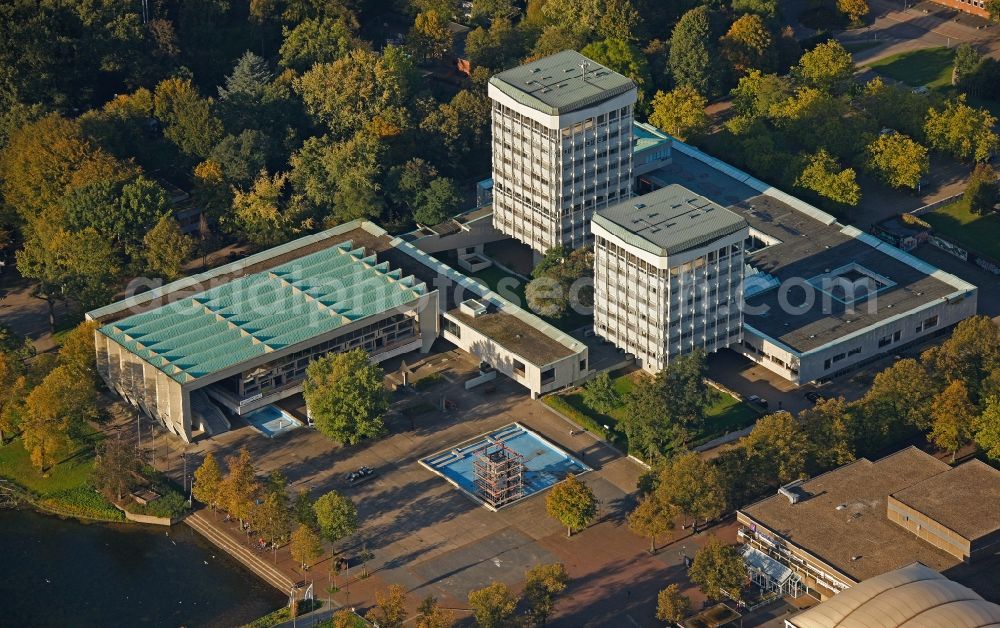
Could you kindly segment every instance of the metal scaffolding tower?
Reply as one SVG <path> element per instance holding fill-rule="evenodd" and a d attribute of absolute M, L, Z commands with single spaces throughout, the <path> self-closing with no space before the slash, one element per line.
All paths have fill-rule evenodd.
<path fill-rule="evenodd" d="M 523 474 L 524 470 L 524 457 L 502 443 L 492 443 L 479 450 L 473 463 L 476 492 L 481 499 L 494 509 L 499 508 L 524 496 Z"/>

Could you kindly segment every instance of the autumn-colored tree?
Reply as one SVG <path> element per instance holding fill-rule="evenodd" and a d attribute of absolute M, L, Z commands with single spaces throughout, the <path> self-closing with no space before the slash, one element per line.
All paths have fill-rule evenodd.
<path fill-rule="evenodd" d="M 190 79 L 168 78 L 158 84 L 154 92 L 154 115 L 164 126 L 164 135 L 178 146 L 181 151 L 193 157 L 206 158 L 225 132 L 221 121 L 214 113 L 212 99 L 202 97 Z"/>
<path fill-rule="evenodd" d="M 857 410 L 846 403 L 843 397 L 820 399 L 814 407 L 801 411 L 797 417 L 807 435 L 811 450 L 810 454 L 816 467 L 823 469 L 838 466 L 851 462 L 856 459 L 855 449 L 858 436 L 855 414 Z"/>
<path fill-rule="evenodd" d="M 232 227 L 257 246 L 273 246 L 284 242 L 302 229 L 305 208 L 300 201 L 291 194 L 288 173 L 280 173 L 270 176 L 266 171 L 262 171 L 249 191 L 235 190 L 232 203 Z"/>
<path fill-rule="evenodd" d="M 981 448 L 988 458 L 996 463 L 1000 463 L 1000 397 L 992 396 L 986 399 L 985 409 L 974 422 L 975 440 L 977 445 Z"/>
<path fill-rule="evenodd" d="M 635 533 L 650 539 L 650 553 L 655 553 L 657 538 L 671 531 L 675 528 L 674 520 L 676 515 L 675 508 L 666 503 L 655 494 L 649 494 L 644 496 L 636 507 L 628 516 L 628 523 L 631 530 Z"/>
<path fill-rule="evenodd" d="M 277 544 L 288 539 L 291 531 L 292 521 L 291 513 L 288 507 L 287 498 L 283 491 L 268 490 L 264 498 L 255 506 L 252 516 L 257 530 L 261 536 L 271 543 L 274 550 L 276 559 Z"/>
<path fill-rule="evenodd" d="M 0 350 L 0 445 L 5 444 L 5 439 L 19 431 L 23 412 L 24 399 L 28 391 L 25 365 L 16 351 Z"/>
<path fill-rule="evenodd" d="M 303 573 L 323 555 L 323 550 L 320 538 L 311 528 L 301 523 L 298 528 L 292 533 L 290 551 L 292 557 L 299 566 Z"/>
<path fill-rule="evenodd" d="M 571 536 L 575 529 L 582 529 L 588 526 L 597 515 L 597 501 L 591 489 L 571 474 L 564 481 L 559 483 L 550 490 L 546 497 L 546 506 L 548 514 L 559 521 L 567 527 L 567 537 Z"/>
<path fill-rule="evenodd" d="M 929 425 L 928 421 L 930 401 L 939 388 L 920 362 L 911 358 L 905 358 L 895 362 L 890 366 L 877 374 L 871 386 L 861 401 L 867 415 L 880 418 L 879 434 L 870 434 L 883 439 L 891 430 L 894 425 L 910 424 L 925 430 Z"/>
<path fill-rule="evenodd" d="M 921 355 L 921 360 L 941 381 L 961 380 L 969 390 L 970 397 L 974 402 L 978 402 L 981 385 L 994 370 L 1000 367 L 1000 330 L 988 316 L 978 315 L 966 319 L 957 324 L 951 336 L 943 343 L 927 350 Z"/>
<path fill-rule="evenodd" d="M 452 35 L 447 26 L 447 20 L 442 18 L 435 10 L 425 11 L 416 15 L 414 23 L 407 38 L 407 44 L 418 59 L 425 61 L 439 61 L 443 59 L 450 49 L 452 42 Z"/>
<path fill-rule="evenodd" d="M 932 422 L 929 437 L 937 446 L 951 453 L 953 462 L 957 451 L 973 439 L 973 427 L 977 414 L 974 404 L 970 401 L 967 389 L 964 383 L 959 380 L 954 380 L 941 392 L 935 396 L 931 404 L 931 414 Z"/>
<path fill-rule="evenodd" d="M 945 102 L 943 110 L 932 106 L 928 111 L 924 129 L 929 145 L 933 148 L 950 154 L 960 160 L 983 162 L 988 161 L 997 150 L 998 136 L 993 130 L 997 120 L 987 109 L 976 109 L 968 105 L 964 93 Z"/>
<path fill-rule="evenodd" d="M 507 628 L 512 620 L 518 601 L 517 597 L 505 583 L 495 582 L 487 587 L 470 592 L 468 596 L 469 606 L 472 608 L 476 623 L 480 628 Z"/>
<path fill-rule="evenodd" d="M 195 470 L 192 488 L 192 496 L 213 509 L 221 504 L 223 475 L 215 455 L 211 452 L 207 452 L 201 465 Z"/>
<path fill-rule="evenodd" d="M 997 205 L 1000 201 L 1000 188 L 997 181 L 997 175 L 993 168 L 990 164 L 978 163 L 974 168 L 963 194 L 963 199 L 967 204 L 971 213 L 982 215 L 994 214 Z"/>
<path fill-rule="evenodd" d="M 722 515 L 726 505 L 726 496 L 721 476 L 717 467 L 693 451 L 676 457 L 664 464 L 658 474 L 658 480 L 654 494 L 663 504 L 692 519 L 695 530 L 699 520 L 707 521 Z"/>
<path fill-rule="evenodd" d="M 21 420 L 22 440 L 34 466 L 43 473 L 51 464 L 56 455 L 67 452 L 75 445 L 79 443 L 88 420 L 97 416 L 96 391 L 92 383 L 82 378 L 72 369 L 65 366 L 57 366 L 27 396 L 24 415 Z"/>
<path fill-rule="evenodd" d="M 747 568 L 741 556 L 734 546 L 724 544 L 713 535 L 696 553 L 688 573 L 689 577 L 709 598 L 718 599 L 727 596 L 738 600 L 742 598 L 742 588 L 748 579 Z"/>
<path fill-rule="evenodd" d="M 837 0 L 837 8 L 843 14 L 853 23 L 858 24 L 870 11 L 867 0 Z"/>
<path fill-rule="evenodd" d="M 656 618 L 662 621 L 674 623 L 678 623 L 685 619 L 691 607 L 691 600 L 680 592 L 678 584 L 672 584 L 660 591 L 657 597 L 657 607 Z"/>
<path fill-rule="evenodd" d="M 927 149 L 909 137 L 900 133 L 887 133 L 878 135 L 868 146 L 868 167 L 893 188 L 907 187 L 916 190 L 920 183 L 921 177 L 929 171 L 930 166 Z"/>
<path fill-rule="evenodd" d="M 809 454 L 809 444 L 806 434 L 793 416 L 784 410 L 760 418 L 750 433 L 741 441 L 748 456 L 760 474 L 757 480 L 763 484 L 777 483 L 782 485 L 803 477 L 807 458 Z"/>
<path fill-rule="evenodd" d="M 231 516 L 239 520 L 242 524 L 249 520 L 253 513 L 254 502 L 260 490 L 260 486 L 256 478 L 256 472 L 247 449 L 243 446 L 237 455 L 226 456 L 226 465 L 229 472 L 222 482 L 220 488 L 219 502 Z"/>
<path fill-rule="evenodd" d="M 765 72 L 774 70 L 777 59 L 777 52 L 771 32 L 761 16 L 753 13 L 746 13 L 735 20 L 721 41 L 722 54 L 729 62 L 738 75 L 742 75 L 753 69 L 757 69 Z"/>
<path fill-rule="evenodd" d="M 850 53 L 834 38 L 818 45 L 801 56 L 798 64 L 792 70 L 793 77 L 802 84 L 811 86 L 826 91 L 834 90 L 847 82 L 854 73 L 854 64 Z"/>
<path fill-rule="evenodd" d="M 401 585 L 392 584 L 384 591 L 375 592 L 375 605 L 365 616 L 367 620 L 380 627 L 393 628 L 401 628 L 406 618 L 406 591 Z"/>
<path fill-rule="evenodd" d="M 99 325 L 96 321 L 84 321 L 63 337 L 62 343 L 58 355 L 58 364 L 66 367 L 83 379 L 97 385 L 95 338 L 95 332 Z"/>
<path fill-rule="evenodd" d="M 569 578 L 564 565 L 560 563 L 536 565 L 527 571 L 524 590 L 524 596 L 529 608 L 528 613 L 535 625 L 544 625 L 554 609 L 555 598 L 566 589 Z"/>
<path fill-rule="evenodd" d="M 680 85 L 669 92 L 657 91 L 652 101 L 652 112 L 649 118 L 649 122 L 669 134 L 681 140 L 687 140 L 702 133 L 708 128 L 709 120 L 705 110 L 708 100 L 689 85 Z"/>
<path fill-rule="evenodd" d="M 194 251 L 195 244 L 192 238 L 183 234 L 175 219 L 168 215 L 164 215 L 150 231 L 143 237 L 143 254 L 149 271 L 171 281 L 179 277 L 184 263 Z"/>
<path fill-rule="evenodd" d="M 436 598 L 432 596 L 428 596 L 422 600 L 418 608 L 418 613 L 416 619 L 416 628 L 451 628 L 455 622 L 455 617 L 453 612 L 447 609 L 442 608 L 438 603 Z"/>

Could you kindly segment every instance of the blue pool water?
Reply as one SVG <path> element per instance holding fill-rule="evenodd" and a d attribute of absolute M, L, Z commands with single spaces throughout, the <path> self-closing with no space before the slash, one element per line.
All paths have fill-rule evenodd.
<path fill-rule="evenodd" d="M 473 463 L 476 458 L 476 452 L 491 443 L 501 442 L 524 457 L 525 466 L 524 477 L 524 491 L 525 497 L 543 490 L 566 478 L 570 474 L 578 474 L 592 469 L 588 466 L 535 433 L 515 423 L 463 444 L 456 448 L 429 456 L 421 460 L 422 464 L 446 477 L 470 495 L 475 495 Z"/>
<path fill-rule="evenodd" d="M 272 438 L 278 434 L 292 430 L 302 426 L 302 422 L 271 404 L 244 416 L 244 419 L 256 429 L 269 438 Z"/>

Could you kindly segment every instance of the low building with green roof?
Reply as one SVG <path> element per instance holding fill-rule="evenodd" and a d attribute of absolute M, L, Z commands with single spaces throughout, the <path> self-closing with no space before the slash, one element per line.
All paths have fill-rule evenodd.
<path fill-rule="evenodd" d="M 369 222 L 354 221 L 134 296 L 88 313 L 88 318 L 101 323 L 95 333 L 98 372 L 113 390 L 187 441 L 229 429 L 229 417 L 247 414 L 301 392 L 308 362 L 327 353 L 363 348 L 375 362 L 416 351 L 428 353 L 446 321 L 457 344 L 521 383 L 534 394 L 570 384 L 586 374 L 586 347 L 407 243 Z M 477 302 L 476 314 L 465 318 L 450 286 Z M 476 337 L 475 347 L 462 344 Z"/>

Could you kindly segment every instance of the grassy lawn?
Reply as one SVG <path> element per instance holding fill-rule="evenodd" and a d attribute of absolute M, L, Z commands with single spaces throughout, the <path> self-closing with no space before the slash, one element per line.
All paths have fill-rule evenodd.
<path fill-rule="evenodd" d="M 525 294 L 526 283 L 520 278 L 509 274 L 493 265 L 470 276 L 479 280 L 499 295 L 526 310 L 530 311 Z M 592 324 L 594 317 L 578 313 L 570 309 L 566 315 L 560 318 L 540 317 L 548 323 L 567 333 Z"/>
<path fill-rule="evenodd" d="M 81 455 L 51 467 L 45 477 L 39 473 L 31 463 L 29 454 L 19 439 L 0 447 L 0 475 L 39 496 L 44 497 L 85 485 L 93 469 L 94 459 L 91 454 Z"/>
<path fill-rule="evenodd" d="M 890 56 L 873 62 L 868 65 L 879 73 L 914 87 L 925 86 L 932 89 L 943 89 L 950 86 L 953 65 L 954 49 L 943 47 L 937 47 L 905 52 Z"/>
<path fill-rule="evenodd" d="M 1000 259 L 1000 217 L 993 215 L 982 216 L 971 213 L 965 201 L 960 199 L 953 203 L 939 208 L 932 212 L 922 214 L 920 217 L 932 226 L 935 232 L 950 238 L 974 251 L 995 259 Z"/>
<path fill-rule="evenodd" d="M 761 414 L 752 407 L 727 394 L 710 388 L 710 404 L 706 411 L 706 420 L 702 430 L 692 436 L 691 446 L 697 446 L 730 432 L 751 426 Z M 621 447 L 626 448 L 627 442 L 623 434 L 617 430 L 617 423 L 624 418 L 625 406 L 620 406 L 608 414 L 599 413 L 589 408 L 584 402 L 583 390 L 579 387 L 564 393 L 546 396 L 543 402 L 566 415 L 582 426 L 605 436 Z M 623 397 L 633 388 L 636 377 L 642 377 L 642 371 L 633 371 L 628 373 L 617 372 L 612 374 L 614 388 Z M 609 427 L 611 431 L 603 429 L 605 425 Z"/>

